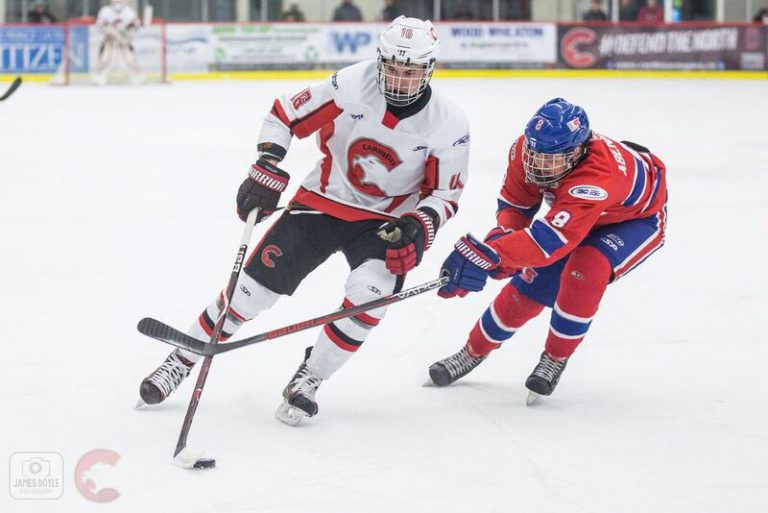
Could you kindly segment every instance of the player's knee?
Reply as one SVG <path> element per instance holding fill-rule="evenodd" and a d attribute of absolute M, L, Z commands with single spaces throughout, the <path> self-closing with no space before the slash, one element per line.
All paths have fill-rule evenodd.
<path fill-rule="evenodd" d="M 594 315 L 610 280 L 612 269 L 610 262 L 600 251 L 590 246 L 582 246 L 573 252 L 565 268 L 561 278 L 560 291 L 557 298 L 557 305 L 562 311 L 571 315 L 590 317 Z"/>
<path fill-rule="evenodd" d="M 246 320 L 252 319 L 261 312 L 268 309 L 275 304 L 280 297 L 280 294 L 274 292 L 262 285 L 245 273 L 241 273 L 234 291 L 230 305 L 230 310 L 234 310 L 235 313 Z"/>
<path fill-rule="evenodd" d="M 590 246 L 581 246 L 575 250 L 571 255 L 563 273 L 562 278 L 563 283 L 570 282 L 576 287 L 591 289 L 604 289 L 610 281 L 612 273 L 612 267 L 610 262 L 606 256 L 594 247 Z"/>
<path fill-rule="evenodd" d="M 371 259 L 366 261 L 351 272 L 345 286 L 345 306 L 357 306 L 392 294 L 395 288 L 397 277 L 388 271 L 383 260 Z M 383 318 L 386 308 L 377 308 L 366 313 L 370 316 L 379 319 Z"/>

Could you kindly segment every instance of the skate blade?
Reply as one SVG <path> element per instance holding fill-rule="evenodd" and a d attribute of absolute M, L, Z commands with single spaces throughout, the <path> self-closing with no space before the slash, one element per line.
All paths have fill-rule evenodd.
<path fill-rule="evenodd" d="M 526 406 L 531 406 L 537 403 L 539 399 L 541 396 L 535 392 L 529 391 L 528 395 L 526 399 Z"/>
<path fill-rule="evenodd" d="M 295 426 L 299 424 L 304 418 L 308 416 L 304 411 L 291 405 L 285 400 L 278 408 L 275 413 L 275 418 L 286 425 Z"/>
<path fill-rule="evenodd" d="M 431 379 L 430 379 L 425 382 L 424 382 L 422 386 L 425 387 L 437 387 Z"/>
<path fill-rule="evenodd" d="M 173 460 L 174 464 L 178 466 L 186 469 L 190 469 L 194 468 L 196 462 L 201 459 L 204 453 L 203 451 L 196 451 L 186 447 L 175 456 Z"/>
<path fill-rule="evenodd" d="M 148 405 L 141 399 L 139 399 L 134 408 L 135 410 L 139 410 L 144 408 L 144 407 Z"/>

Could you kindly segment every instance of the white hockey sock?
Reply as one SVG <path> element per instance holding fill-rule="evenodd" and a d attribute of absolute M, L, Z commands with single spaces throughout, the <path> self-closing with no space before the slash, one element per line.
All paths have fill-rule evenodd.
<path fill-rule="evenodd" d="M 235 333 L 243 323 L 256 317 L 259 313 L 268 309 L 279 299 L 280 295 L 266 288 L 244 273 L 240 274 L 225 320 L 220 341 L 224 341 Z M 187 332 L 189 336 L 205 342 L 210 342 L 212 331 L 222 309 L 224 296 L 222 291 L 217 298 L 209 305 L 192 325 Z M 181 356 L 196 363 L 202 356 L 180 349 Z"/>
<path fill-rule="evenodd" d="M 343 364 L 351 358 L 354 352 L 343 349 L 334 343 L 326 337 L 321 336 L 314 346 L 310 357 L 307 361 L 307 367 L 316 375 L 324 380 L 328 380 Z"/>

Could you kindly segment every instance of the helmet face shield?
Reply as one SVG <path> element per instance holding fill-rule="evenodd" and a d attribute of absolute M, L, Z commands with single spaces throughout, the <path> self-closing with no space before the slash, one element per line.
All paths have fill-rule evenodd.
<path fill-rule="evenodd" d="M 583 151 L 582 145 L 563 153 L 546 153 L 537 151 L 531 148 L 526 137 L 525 143 L 523 146 L 523 153 L 522 158 L 526 181 L 540 185 L 551 185 L 563 179 L 572 169 L 581 156 Z"/>
<path fill-rule="evenodd" d="M 377 81 L 379 90 L 389 104 L 398 107 L 406 106 L 416 101 L 425 91 L 431 78 L 434 68 L 434 61 L 427 63 L 410 63 L 399 61 L 393 58 L 387 59 L 380 55 L 378 61 L 378 74 Z"/>

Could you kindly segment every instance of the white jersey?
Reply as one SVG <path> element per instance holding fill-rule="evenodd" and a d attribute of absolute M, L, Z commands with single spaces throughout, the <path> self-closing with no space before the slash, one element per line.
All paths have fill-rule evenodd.
<path fill-rule="evenodd" d="M 125 29 L 131 27 L 136 27 L 140 25 L 140 23 L 136 12 L 129 6 L 124 6 L 121 10 L 117 10 L 110 5 L 107 5 L 100 8 L 98 12 L 96 24 L 100 27 L 111 26 L 120 29 Z"/>
<path fill-rule="evenodd" d="M 386 101 L 377 88 L 377 61 L 364 61 L 338 71 L 322 82 L 306 89 L 291 97 L 282 96 L 276 100 L 262 127 L 259 144 L 273 143 L 288 149 L 293 136 L 303 138 L 317 132 L 318 145 L 324 156 L 303 182 L 293 200 L 346 221 L 369 219 L 389 219 L 421 207 L 429 207 L 438 214 L 441 226 L 456 213 L 460 196 L 468 175 L 469 127 L 467 117 L 459 107 L 430 89 L 431 96 L 421 110 L 401 120 L 388 111 Z"/>

